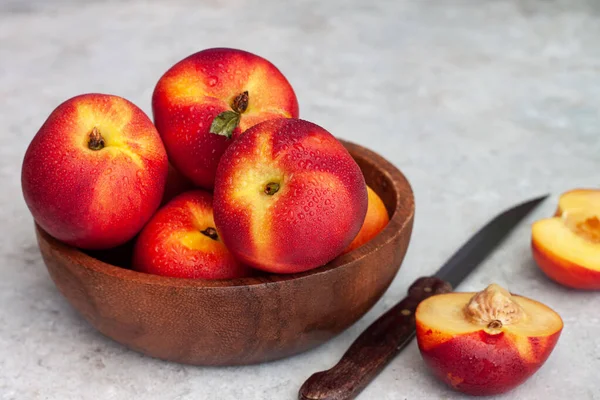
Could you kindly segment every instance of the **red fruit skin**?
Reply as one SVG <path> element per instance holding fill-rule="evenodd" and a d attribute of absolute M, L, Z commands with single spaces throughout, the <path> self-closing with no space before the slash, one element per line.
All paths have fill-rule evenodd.
<path fill-rule="evenodd" d="M 491 335 L 482 330 L 475 332 L 456 336 L 449 340 L 430 347 L 423 344 L 433 332 L 417 324 L 417 340 L 422 357 L 429 368 L 435 376 L 457 391 L 471 395 L 484 396 L 506 393 L 523 383 L 541 367 L 550 355 L 559 338 L 561 331 L 545 337 L 520 338 L 516 340 L 528 340 L 527 353 L 520 352 L 515 343 L 515 337 L 509 333 L 503 332 L 496 335 Z"/>
<path fill-rule="evenodd" d="M 213 188 L 215 175 L 219 159 L 233 140 L 208 132 L 215 117 L 223 111 L 231 111 L 232 100 L 238 95 L 247 90 L 249 94 L 248 110 L 242 114 L 239 125 L 234 131 L 234 137 L 257 123 L 273 118 L 290 117 L 297 118 L 299 114 L 298 100 L 290 84 L 283 74 L 269 61 L 259 56 L 242 50 L 226 48 L 214 48 L 204 50 L 188 56 L 171 67 L 159 80 L 153 93 L 152 106 L 154 121 L 163 139 L 169 158 L 175 167 L 198 186 L 209 190 Z"/>
<path fill-rule="evenodd" d="M 141 232 L 135 244 L 133 260 L 133 269 L 142 272 L 158 275 L 171 277 L 197 279 L 232 279 L 253 275 L 253 270 L 237 261 L 220 240 L 212 240 L 199 232 L 209 227 L 214 227 L 212 212 L 212 194 L 201 190 L 194 190 L 180 194 L 159 210 Z"/>
<path fill-rule="evenodd" d="M 275 273 L 292 273 L 304 271 L 323 265 L 335 258 L 350 244 L 361 228 L 367 209 L 367 193 L 365 181 L 360 169 L 343 145 L 328 132 L 317 125 L 303 120 L 282 118 L 261 123 L 251 128 L 233 142 L 220 161 L 215 183 L 215 223 L 226 245 L 237 258 L 257 269 Z M 263 187 L 273 176 L 281 180 L 281 186 L 269 206 L 264 201 Z"/>
<path fill-rule="evenodd" d="M 133 238 L 156 211 L 163 195 L 168 165 L 167 155 L 158 133 L 149 118 L 134 104 L 117 96 L 91 93 L 74 97 L 60 104 L 49 116 L 30 143 L 23 160 L 21 176 L 23 196 L 27 205 L 35 220 L 47 233 L 68 244 L 85 249 L 103 249 L 115 247 Z M 95 126 L 105 138 L 106 147 L 96 152 L 88 148 L 89 134 Z"/>
<path fill-rule="evenodd" d="M 600 271 L 588 268 L 559 257 L 539 243 L 533 238 L 531 242 L 532 255 L 539 268 L 550 278 L 558 284 L 575 289 L 584 290 L 600 290 Z"/>

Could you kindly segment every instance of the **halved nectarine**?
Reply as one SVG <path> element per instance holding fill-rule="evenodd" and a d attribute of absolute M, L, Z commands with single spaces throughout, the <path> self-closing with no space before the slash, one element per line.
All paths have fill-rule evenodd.
<path fill-rule="evenodd" d="M 532 248 L 533 256 L 537 264 L 546 275 L 555 281 L 565 286 L 580 289 L 600 289 L 600 190 L 586 189 L 577 189 L 562 194 L 554 217 L 540 220 L 535 222 L 532 227 Z"/>
<path fill-rule="evenodd" d="M 525 297 L 513 295 L 498 285 L 492 284 L 479 293 L 450 293 L 433 296 L 421 302 L 416 311 L 416 333 L 419 349 L 425 362 L 436 376 L 458 391 L 472 395 L 488 395 L 504 393 L 518 386 L 537 371 L 546 361 L 556 344 L 563 327 L 562 319 L 555 311 L 543 304 Z"/>

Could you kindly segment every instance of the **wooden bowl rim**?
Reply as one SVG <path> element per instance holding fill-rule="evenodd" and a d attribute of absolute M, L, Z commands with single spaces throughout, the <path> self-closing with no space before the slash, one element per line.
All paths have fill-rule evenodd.
<path fill-rule="evenodd" d="M 213 280 L 167 277 L 135 271 L 110 264 L 93 257 L 81 250 L 56 239 L 43 230 L 39 225 L 35 224 L 35 228 L 39 238 L 49 243 L 51 249 L 77 265 L 90 270 L 120 279 L 131 281 L 146 285 L 156 285 L 174 287 L 207 288 L 236 288 L 253 285 L 271 285 L 286 281 L 299 280 L 331 273 L 336 270 L 352 265 L 384 246 L 404 231 L 413 218 L 415 209 L 414 196 L 410 183 L 401 171 L 380 155 L 360 145 L 339 139 L 345 147 L 353 156 L 358 156 L 368 161 L 381 171 L 394 186 L 396 196 L 394 208 L 389 222 L 385 228 L 373 239 L 359 248 L 338 257 L 328 264 L 302 273 L 286 274 L 273 274 L 225 280 Z"/>

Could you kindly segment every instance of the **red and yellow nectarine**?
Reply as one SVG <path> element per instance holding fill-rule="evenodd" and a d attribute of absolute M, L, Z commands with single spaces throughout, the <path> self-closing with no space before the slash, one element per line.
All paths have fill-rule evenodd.
<path fill-rule="evenodd" d="M 85 249 L 105 249 L 125 243 L 136 235 L 157 209 L 163 195 L 168 166 L 167 155 L 158 133 L 150 120 L 141 109 L 121 97 L 102 94 L 84 94 L 65 101 L 52 112 L 34 137 L 26 152 L 22 166 L 22 189 L 25 200 L 36 222 L 49 234 L 66 243 Z"/>
<path fill-rule="evenodd" d="M 458 391 L 472 395 L 491 395 L 507 392 L 525 381 L 543 365 L 556 345 L 563 327 L 562 319 L 557 313 L 545 305 L 525 297 L 513 295 L 498 285 L 492 284 L 479 293 L 450 293 L 433 296 L 420 303 L 415 313 L 417 342 L 423 359 L 434 375 Z"/>
<path fill-rule="evenodd" d="M 539 267 L 548 277 L 565 286 L 578 289 L 600 289 L 600 190 L 583 189 L 569 191 L 561 195 L 555 217 L 536 221 L 532 226 L 532 240 L 531 244 L 534 259 Z"/>
<path fill-rule="evenodd" d="M 229 279 L 247 276 L 251 274 L 251 269 L 237 261 L 227 249 L 221 240 L 214 224 L 212 205 L 212 194 L 201 190 L 194 190 L 180 194 L 160 209 L 144 228 L 140 234 L 135 244 L 133 262 L 133 268 L 138 271 L 165 276 L 184 278 L 203 279 Z"/>
<path fill-rule="evenodd" d="M 350 244 L 361 228 L 367 209 L 367 193 L 365 180 L 358 165 L 340 142 L 323 128 L 303 120 L 283 118 L 266 121 L 254 126 L 236 139 L 223 155 L 218 168 L 215 183 L 215 223 L 226 245 L 236 257 L 255 268 L 274 273 L 289 273 L 305 271 L 325 264 L 337 256 Z"/>
<path fill-rule="evenodd" d="M 283 74 L 269 61 L 257 55 L 242 50 L 226 48 L 211 48 L 193 54 L 176 63 L 160 78 L 153 93 L 152 106 L 155 124 L 165 144 L 169 158 L 175 167 L 197 185 L 209 189 L 213 188 L 215 174 L 219 159 L 231 141 L 227 137 L 239 134 L 255 124 L 272 118 L 291 117 L 297 118 L 299 113 L 298 101 L 290 84 Z"/>

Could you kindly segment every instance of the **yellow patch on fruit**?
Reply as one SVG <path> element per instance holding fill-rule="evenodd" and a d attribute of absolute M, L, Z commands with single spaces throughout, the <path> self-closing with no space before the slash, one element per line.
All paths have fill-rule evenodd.
<path fill-rule="evenodd" d="M 236 204 L 247 213 L 254 242 L 258 253 L 270 246 L 270 226 L 269 211 L 280 197 L 285 190 L 285 177 L 282 170 L 266 161 L 272 159 L 272 134 L 265 134 L 257 136 L 257 142 L 254 157 L 237 161 L 241 163 L 232 177 L 231 186 L 236 189 L 231 192 L 231 201 Z M 279 183 L 280 189 L 275 195 L 269 195 L 264 192 L 266 185 L 273 182 Z"/>
<path fill-rule="evenodd" d="M 105 141 L 105 146 L 110 146 L 112 141 L 119 141 L 121 136 L 127 125 L 131 120 L 133 116 L 131 106 L 121 99 L 117 98 L 113 98 L 101 105 L 93 102 L 88 103 L 80 100 L 76 105 L 78 127 L 81 131 L 81 136 L 76 137 L 84 147 L 88 149 L 89 135 L 93 128 L 97 128 L 100 132 Z"/>
<path fill-rule="evenodd" d="M 548 218 L 537 221 L 532 225 L 532 235 L 538 245 L 543 248 L 549 254 L 558 259 L 564 259 L 576 265 L 583 265 L 589 269 L 600 271 L 600 243 L 595 241 L 600 232 L 596 230 L 596 224 L 595 220 L 596 216 L 574 212 L 564 212 L 561 217 Z"/>
<path fill-rule="evenodd" d="M 99 157 L 108 157 L 108 161 L 121 156 L 127 157 L 138 167 L 142 169 L 146 167 L 140 153 L 153 158 L 158 154 L 157 149 L 150 145 L 145 135 L 127 135 L 123 134 L 130 128 L 129 124 L 133 115 L 130 105 L 120 98 L 114 98 L 106 103 L 104 108 L 99 110 L 97 104 L 81 102 L 76 105 L 77 115 L 77 130 L 81 135 L 75 135 L 78 145 L 83 146 L 92 155 Z M 98 151 L 89 149 L 90 135 L 95 128 L 104 141 L 104 147 Z M 135 144 L 136 150 L 131 147 Z"/>
<path fill-rule="evenodd" d="M 169 239 L 169 241 L 173 241 L 179 243 L 185 247 L 191 250 L 196 250 L 201 251 L 207 253 L 214 251 L 216 242 L 217 244 L 218 242 L 201 233 L 200 231 L 194 230 L 193 231 L 181 232 L 180 231 L 173 233 Z"/>
<path fill-rule="evenodd" d="M 163 78 L 162 84 L 169 98 L 178 103 L 186 103 L 192 100 L 196 101 L 201 99 L 207 95 L 207 88 L 202 80 L 202 76 L 197 73 L 193 65 L 190 64 L 186 66 L 185 71 L 181 71 L 176 75 Z"/>

